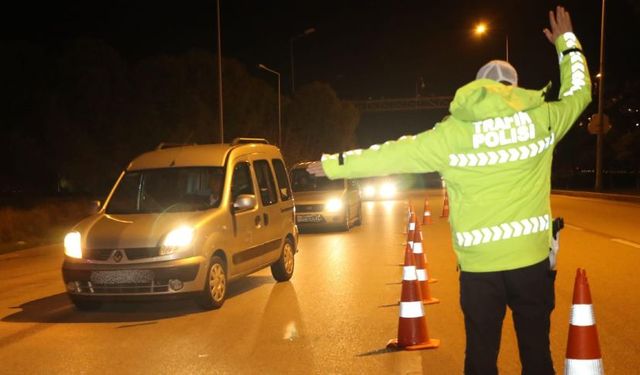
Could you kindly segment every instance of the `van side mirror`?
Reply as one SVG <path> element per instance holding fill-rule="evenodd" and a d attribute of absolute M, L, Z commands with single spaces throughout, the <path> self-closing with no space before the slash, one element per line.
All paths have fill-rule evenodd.
<path fill-rule="evenodd" d="M 255 195 L 251 194 L 240 194 L 236 199 L 233 204 L 234 213 L 235 212 L 242 211 L 250 209 L 255 207 L 257 202 L 256 199 Z"/>
<path fill-rule="evenodd" d="M 89 202 L 89 209 L 88 207 L 89 214 L 95 214 L 99 212 L 101 208 L 102 204 L 100 200 L 93 200 Z"/>

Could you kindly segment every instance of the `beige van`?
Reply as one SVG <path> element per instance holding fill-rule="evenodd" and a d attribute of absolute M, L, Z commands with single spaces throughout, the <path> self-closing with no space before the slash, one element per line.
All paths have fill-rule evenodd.
<path fill-rule="evenodd" d="M 331 180 L 326 177 L 313 176 L 306 171 L 310 162 L 302 162 L 294 165 L 290 172 L 293 192 L 296 202 L 296 222 L 300 228 L 327 227 L 335 227 L 348 231 L 353 225 L 360 225 L 362 220 L 360 191 L 358 184 L 355 180 L 339 179 Z"/>
<path fill-rule="evenodd" d="M 134 159 L 120 176 L 100 211 L 81 221 L 64 237 L 65 255 L 62 272 L 68 295 L 78 309 L 96 309 L 105 300 L 121 300 L 149 296 L 192 296 L 206 309 L 220 308 L 225 300 L 228 282 L 267 267 L 278 282 L 292 278 L 298 235 L 294 217 L 294 203 L 285 165 L 280 150 L 263 139 L 235 139 L 231 144 L 199 145 L 172 147 L 161 146 Z"/>

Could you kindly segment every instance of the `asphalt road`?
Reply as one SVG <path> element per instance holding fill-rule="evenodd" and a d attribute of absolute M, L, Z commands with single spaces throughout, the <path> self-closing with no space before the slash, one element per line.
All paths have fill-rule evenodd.
<path fill-rule="evenodd" d="M 423 351 L 389 351 L 385 347 L 388 340 L 396 337 L 404 238 L 403 231 L 406 224 L 407 200 L 363 203 L 363 225 L 348 232 L 316 232 L 301 235 L 294 276 L 290 282 L 276 284 L 266 269 L 230 285 L 229 298 L 220 310 L 204 312 L 188 300 L 124 304 L 110 303 L 97 312 L 77 312 L 65 296 L 59 268 L 62 261 L 62 247 L 58 245 L 36 248 L 0 255 L 0 374 L 421 374 L 462 374 L 464 351 L 464 328 L 458 300 L 457 273 L 447 219 L 439 218 L 442 208 L 442 191 L 434 190 L 411 195 L 414 206 L 421 215 L 424 198 L 428 195 L 434 223 L 424 227 L 426 251 L 432 277 L 439 281 L 431 285 L 431 294 L 442 302 L 425 307 L 429 337 L 442 340 L 439 349 Z M 552 349 L 556 370 L 563 371 L 574 277 L 578 266 L 587 269 L 606 374 L 634 374 L 640 367 L 638 344 L 640 335 L 639 275 L 640 259 L 640 205 L 555 195 L 552 200 L 554 215 L 565 217 L 566 227 L 562 233 L 556 288 L 557 300 L 552 322 Z M 516 374 L 520 372 L 515 336 L 509 316 L 505 321 L 499 365 L 502 374 Z"/>

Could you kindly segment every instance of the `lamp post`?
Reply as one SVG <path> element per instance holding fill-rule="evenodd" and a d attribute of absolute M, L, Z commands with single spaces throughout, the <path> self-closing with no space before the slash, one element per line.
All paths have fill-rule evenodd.
<path fill-rule="evenodd" d="M 222 71 L 221 48 L 221 34 L 220 11 L 219 0 L 216 0 L 217 12 L 217 68 L 218 84 L 219 106 L 219 125 L 220 143 L 224 143 L 224 136 L 223 113 L 223 101 L 222 78 Z"/>
<path fill-rule="evenodd" d="M 316 31 L 315 28 L 312 27 L 307 29 L 303 32 L 295 36 L 291 37 L 289 41 L 290 43 L 290 51 L 291 73 L 291 94 L 293 95 L 295 92 L 294 64 L 293 43 L 296 40 L 306 36 Z"/>
<path fill-rule="evenodd" d="M 486 23 L 480 22 L 475 26 L 474 30 L 474 34 L 480 37 L 487 33 L 488 31 L 488 27 Z M 509 41 L 508 34 L 505 34 L 505 54 L 506 56 L 505 61 L 509 62 Z"/>
<path fill-rule="evenodd" d="M 274 70 L 269 68 L 262 64 L 260 64 L 257 66 L 261 69 L 265 70 L 274 74 L 277 76 L 277 81 L 278 103 L 278 144 L 277 142 L 278 147 L 282 147 L 281 132 L 281 82 L 280 77 L 281 77 L 280 73 Z"/>
<path fill-rule="evenodd" d="M 594 188 L 598 192 L 602 190 L 602 153 L 604 132 L 603 130 L 604 126 L 603 119 L 604 119 L 603 112 L 604 88 L 604 44 L 605 22 L 605 0 L 602 0 L 601 21 L 600 49 L 599 60 L 599 72 L 597 76 L 598 81 L 598 118 L 600 119 L 599 130 L 597 134 L 596 147 L 595 185 Z"/>

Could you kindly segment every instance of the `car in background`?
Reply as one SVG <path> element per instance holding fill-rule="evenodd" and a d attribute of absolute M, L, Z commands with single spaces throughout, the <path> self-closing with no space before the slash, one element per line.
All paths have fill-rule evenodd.
<path fill-rule="evenodd" d="M 227 283 L 268 266 L 277 281 L 290 280 L 294 269 L 294 256 L 297 250 L 298 231 L 294 219 L 294 203 L 287 172 L 280 150 L 263 139 L 239 138 L 228 144 L 160 147 L 135 158 L 121 174 L 102 208 L 76 225 L 64 238 L 65 256 L 62 267 L 62 274 L 68 296 L 79 310 L 97 309 L 106 300 L 122 300 L 185 296 L 193 297 L 204 309 L 220 308 L 226 299 Z"/>
<path fill-rule="evenodd" d="M 290 174 L 293 194 L 295 199 L 296 223 L 300 228 L 323 227 L 337 227 L 343 230 L 349 230 L 352 226 L 361 224 L 362 216 L 360 192 L 357 181 L 344 179 L 331 180 L 326 177 L 319 177 L 309 174 L 306 169 L 311 162 L 302 162 L 294 165 L 291 169 Z"/>
<path fill-rule="evenodd" d="M 364 200 L 392 200 L 397 199 L 399 187 L 395 178 L 391 177 L 376 177 L 372 178 L 365 178 L 359 180 L 361 199 Z"/>

